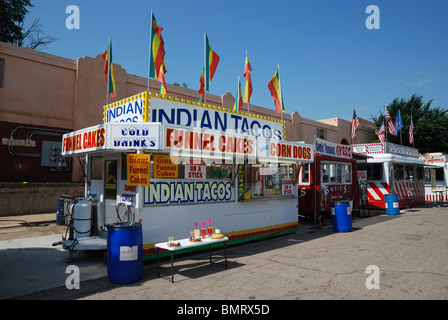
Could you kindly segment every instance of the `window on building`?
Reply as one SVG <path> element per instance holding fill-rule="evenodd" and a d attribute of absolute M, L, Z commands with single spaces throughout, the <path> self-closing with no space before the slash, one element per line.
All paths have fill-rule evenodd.
<path fill-rule="evenodd" d="M 326 163 L 322 163 L 321 166 L 321 182 L 326 183 L 330 182 L 330 164 Z"/>
<path fill-rule="evenodd" d="M 321 165 L 321 183 L 332 183 L 336 184 L 347 183 L 351 183 L 351 164 L 342 163 L 322 162 Z"/>
<path fill-rule="evenodd" d="M 279 164 L 275 163 L 273 164 L 247 164 L 245 170 L 245 183 L 246 191 L 250 193 L 252 198 L 293 195 L 293 186 L 295 174 L 295 166 L 288 164 Z"/>
<path fill-rule="evenodd" d="M 416 170 L 414 165 L 409 165 L 409 174 L 408 179 L 411 181 L 416 181 L 415 170 Z"/>
<path fill-rule="evenodd" d="M 423 168 L 424 170 L 423 166 L 416 166 L 415 174 L 416 178 L 416 181 L 420 181 L 423 180 Z"/>
<path fill-rule="evenodd" d="M 402 164 L 395 164 L 393 165 L 394 171 L 394 178 L 397 180 L 404 180 L 405 174 L 404 169 L 404 165 Z"/>
<path fill-rule="evenodd" d="M 442 182 L 443 185 L 444 177 L 444 168 L 436 168 L 436 181 L 441 182 Z"/>
<path fill-rule="evenodd" d="M 5 60 L 1 58 L 0 59 L 0 88 L 3 88 L 4 82 L 4 74 L 5 64 Z"/>
<path fill-rule="evenodd" d="M 346 183 L 351 183 L 351 175 L 352 177 L 351 170 L 351 165 L 349 164 L 344 164 L 343 166 L 342 164 L 343 174 L 343 182 Z"/>
<path fill-rule="evenodd" d="M 264 187 L 261 165 L 257 165 L 253 164 L 255 165 L 246 165 L 245 168 L 245 187 L 246 191 L 250 193 L 252 197 L 261 197 L 263 194 L 263 185 Z"/>
<path fill-rule="evenodd" d="M 305 163 L 304 165 L 303 163 L 300 169 L 299 182 L 299 184 L 309 184 L 310 182 L 310 178 L 309 174 L 310 170 L 310 165 L 309 163 Z"/>
<path fill-rule="evenodd" d="M 372 163 L 367 165 L 367 168 L 368 180 L 373 181 L 379 181 L 383 180 L 383 167 L 382 163 Z"/>
<path fill-rule="evenodd" d="M 319 128 L 316 129 L 316 134 L 317 138 L 321 138 L 320 139 L 326 140 L 327 136 L 327 134 L 326 130 Z"/>
<path fill-rule="evenodd" d="M 102 179 L 103 177 L 103 158 L 101 157 L 92 157 L 90 161 L 91 179 Z"/>

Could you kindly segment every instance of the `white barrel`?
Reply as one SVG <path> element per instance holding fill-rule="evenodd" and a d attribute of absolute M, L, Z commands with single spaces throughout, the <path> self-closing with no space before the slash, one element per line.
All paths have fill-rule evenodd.
<path fill-rule="evenodd" d="M 92 223 L 92 210 L 90 202 L 83 199 L 77 202 L 73 208 L 74 232 L 74 239 L 80 239 L 78 238 L 88 237 L 91 235 Z"/>

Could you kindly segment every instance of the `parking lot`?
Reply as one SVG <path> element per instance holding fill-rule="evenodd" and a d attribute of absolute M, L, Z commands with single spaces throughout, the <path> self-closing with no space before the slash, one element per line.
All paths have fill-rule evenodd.
<path fill-rule="evenodd" d="M 15 240 L 0 240 L 1 271 L 0 282 L 4 298 L 20 299 L 145 300 L 313 300 L 329 299 L 334 300 L 448 300 L 448 209 L 445 204 L 435 203 L 405 211 L 398 215 L 386 215 L 384 211 L 375 212 L 369 217 L 358 217 L 353 219 L 353 228 L 351 232 L 335 233 L 329 223 L 321 229 L 315 229 L 312 223 L 300 223 L 298 233 L 229 247 L 227 251 L 228 270 L 219 265 L 208 265 L 208 252 L 177 256 L 175 264 L 175 283 L 157 277 L 156 261 L 145 262 L 141 281 L 125 285 L 110 284 L 107 278 L 107 270 L 100 255 L 78 253 L 73 264 L 79 266 L 82 281 L 79 289 L 66 289 L 65 280 L 69 275 L 65 272 L 67 252 L 53 247 L 39 248 L 39 255 L 30 256 L 34 251 L 18 248 Z M 59 278 L 60 284 L 55 283 L 48 288 L 42 285 L 37 289 L 30 289 L 29 282 L 45 281 L 45 273 L 53 273 L 50 278 Z M 19 267 L 23 259 L 28 259 L 27 270 L 43 273 L 34 279 Z M 169 258 L 161 261 L 165 272 L 169 273 Z M 96 273 L 96 277 L 89 277 L 88 273 Z M 45 270 L 39 270 L 45 265 L 49 267 Z M 20 295 L 20 286 L 24 289 Z M 10 289 L 11 295 L 5 294 Z M 219 250 L 214 253 L 219 256 Z"/>

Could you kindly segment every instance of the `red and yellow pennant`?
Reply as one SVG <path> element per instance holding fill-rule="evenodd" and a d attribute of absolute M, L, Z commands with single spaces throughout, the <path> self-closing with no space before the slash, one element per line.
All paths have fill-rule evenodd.
<path fill-rule="evenodd" d="M 161 66 L 161 69 L 159 73 L 158 79 L 160 82 L 160 93 L 164 95 L 168 94 L 167 93 L 167 91 L 165 79 L 165 75 L 166 71 L 165 66 L 165 60 L 163 60 L 163 62 Z"/>
<path fill-rule="evenodd" d="M 203 68 L 203 71 L 199 81 L 200 81 L 200 84 L 198 92 L 199 92 L 200 98 L 200 102 L 202 102 L 202 104 L 205 100 L 205 71 Z"/>
<path fill-rule="evenodd" d="M 207 37 L 205 34 L 205 69 L 206 67 L 205 74 L 205 91 L 208 91 L 210 94 L 210 84 L 213 77 L 217 68 L 217 66 L 220 58 L 211 48 Z"/>
<path fill-rule="evenodd" d="M 109 44 L 106 50 L 103 54 L 102 56 L 105 61 L 103 70 L 106 76 L 107 86 L 107 93 L 110 93 L 111 97 L 115 97 L 116 95 L 116 90 L 114 76 L 113 71 L 112 50 L 112 45 L 110 37 L 109 39 Z"/>
<path fill-rule="evenodd" d="M 252 88 L 251 71 L 252 69 L 248 59 L 247 54 L 246 56 L 245 67 L 244 74 L 243 74 L 246 80 L 245 85 L 244 99 L 244 103 L 250 103 L 250 99 L 252 92 Z"/>
<path fill-rule="evenodd" d="M 164 43 L 161 32 L 162 32 L 163 28 L 158 25 L 156 20 L 154 14 L 151 14 L 151 40 L 150 55 L 149 62 L 150 60 L 149 72 L 149 77 L 153 78 L 157 81 L 161 81 L 161 88 L 160 92 L 163 94 L 166 94 L 166 88 L 165 77 L 164 75 L 167 71 L 165 67 L 165 62 L 164 55 L 165 57 Z"/>
<path fill-rule="evenodd" d="M 268 84 L 268 87 L 271 93 L 272 98 L 273 98 L 277 114 L 282 114 L 280 113 L 285 112 L 285 109 L 282 95 L 280 81 L 278 69 L 277 70 L 275 74 Z"/>

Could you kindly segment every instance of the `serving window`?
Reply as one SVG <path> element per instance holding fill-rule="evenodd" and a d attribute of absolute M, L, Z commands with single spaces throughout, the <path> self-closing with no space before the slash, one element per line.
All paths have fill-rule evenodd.
<path fill-rule="evenodd" d="M 286 163 L 262 163 L 237 165 L 225 163 L 219 159 L 215 159 L 173 158 L 166 154 L 155 154 L 151 155 L 150 176 L 154 180 L 156 184 L 166 181 L 170 184 L 175 183 L 174 181 L 182 181 L 183 184 L 195 181 L 212 181 L 225 184 L 232 183 L 234 178 L 238 178 L 238 198 L 247 200 L 274 197 L 294 196 L 294 183 L 296 171 L 296 164 Z M 301 179 L 309 183 L 309 163 L 302 165 Z M 126 181 L 126 155 L 122 156 L 122 179 Z M 339 170 L 343 171 L 342 166 Z"/>
<path fill-rule="evenodd" d="M 295 173 L 295 165 L 283 163 L 263 164 L 245 164 L 244 185 L 245 192 L 244 199 L 247 200 L 254 198 L 272 197 L 279 196 L 290 196 L 294 195 L 293 188 Z"/>
<path fill-rule="evenodd" d="M 371 163 L 367 164 L 367 175 L 368 175 L 367 179 L 370 181 L 382 181 L 383 179 L 383 164 L 381 163 Z"/>
<path fill-rule="evenodd" d="M 423 167 L 418 165 L 408 164 L 404 164 L 396 163 L 393 165 L 394 173 L 394 177 L 396 180 L 413 181 L 421 181 L 423 178 Z"/>
<path fill-rule="evenodd" d="M 298 184 L 310 184 L 310 165 L 309 163 L 305 163 L 300 166 L 300 171 L 299 175 Z"/>
<path fill-rule="evenodd" d="M 321 182 L 328 184 L 340 184 L 351 183 L 351 178 L 352 174 L 351 173 L 352 167 L 351 163 L 347 163 L 325 162 L 321 162 Z"/>

